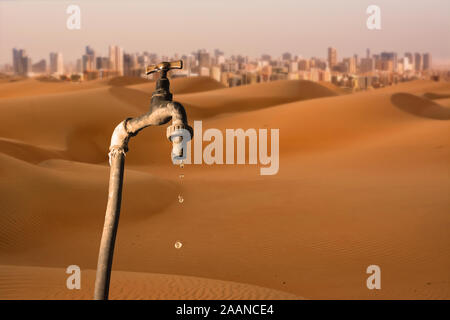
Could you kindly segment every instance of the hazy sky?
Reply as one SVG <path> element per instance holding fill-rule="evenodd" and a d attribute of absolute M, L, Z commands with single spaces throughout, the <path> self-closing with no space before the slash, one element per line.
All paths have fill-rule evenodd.
<path fill-rule="evenodd" d="M 239 53 L 252 56 L 268 53 L 277 56 L 286 51 L 306 57 L 314 56 L 325 57 L 327 46 L 337 47 L 339 59 L 356 53 L 363 55 L 368 47 L 374 52 L 393 50 L 403 55 L 404 51 L 431 52 L 435 62 L 450 60 L 450 0 L 444 0 L 278 0 L 136 0 L 118 1 L 106 0 L 50 1 L 0 0 L 0 63 L 12 63 L 11 48 L 16 47 L 26 49 L 34 61 L 47 57 L 50 51 L 62 51 L 65 62 L 74 61 L 83 54 L 85 45 L 91 45 L 98 55 L 107 55 L 108 45 L 117 43 L 128 52 L 148 51 L 160 54 L 189 53 L 199 48 L 205 48 L 211 51 L 218 47 L 228 55 Z M 368 30 L 366 26 L 366 9 L 371 3 L 381 7 L 381 30 Z M 69 4 L 78 4 L 81 9 L 81 30 L 67 30 L 66 25 L 67 17 L 66 10 Z"/>

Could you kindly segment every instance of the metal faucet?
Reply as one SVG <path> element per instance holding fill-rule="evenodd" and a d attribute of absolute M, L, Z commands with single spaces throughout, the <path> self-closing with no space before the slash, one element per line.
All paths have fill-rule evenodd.
<path fill-rule="evenodd" d="M 140 131 L 149 126 L 157 126 L 165 124 L 172 120 L 172 124 L 167 129 L 167 137 L 172 144 L 172 160 L 174 164 L 186 158 L 186 143 L 192 138 L 193 130 L 188 124 L 185 109 L 180 103 L 172 101 L 172 95 L 169 90 L 170 84 L 167 74 L 171 69 L 182 69 L 183 65 L 182 60 L 171 62 L 164 62 L 146 67 L 146 75 L 156 72 L 160 72 L 160 77 L 156 83 L 156 88 L 152 95 L 150 106 L 150 111 L 136 118 L 128 118 L 118 124 L 113 133 L 109 150 L 109 156 L 110 172 L 108 198 L 103 231 L 100 246 L 95 283 L 94 300 L 108 300 L 109 288 L 115 241 L 119 220 L 121 201 L 125 158 L 125 154 L 128 150 L 128 141 Z"/>

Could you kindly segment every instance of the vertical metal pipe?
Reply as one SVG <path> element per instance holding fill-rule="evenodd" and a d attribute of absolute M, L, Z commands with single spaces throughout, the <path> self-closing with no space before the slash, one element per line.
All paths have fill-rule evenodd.
<path fill-rule="evenodd" d="M 108 300 L 109 288 L 113 258 L 114 248 L 119 220 L 121 203 L 125 156 L 125 152 L 115 152 L 111 154 L 111 161 L 109 185 L 107 208 L 106 211 L 103 231 L 101 241 L 98 260 L 95 284 L 94 300 Z"/>

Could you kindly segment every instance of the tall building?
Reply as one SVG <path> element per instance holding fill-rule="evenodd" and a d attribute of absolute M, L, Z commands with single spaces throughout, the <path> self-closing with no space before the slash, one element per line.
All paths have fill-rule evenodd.
<path fill-rule="evenodd" d="M 328 60 L 329 68 L 332 69 L 337 63 L 337 52 L 335 48 L 331 47 L 329 47 L 328 50 Z"/>
<path fill-rule="evenodd" d="M 195 56 L 191 54 L 187 55 L 186 57 L 186 55 L 182 57 L 183 62 L 184 66 L 183 68 L 187 71 L 188 75 L 190 75 L 193 68 L 194 70 L 195 66 Z"/>
<path fill-rule="evenodd" d="M 299 61 L 298 65 L 299 70 L 304 71 L 308 71 L 310 67 L 310 61 L 306 59 L 303 59 Z"/>
<path fill-rule="evenodd" d="M 95 52 L 90 46 L 86 46 L 85 50 L 85 54 L 82 57 L 82 70 L 83 72 L 88 71 L 93 71 L 96 69 L 96 65 Z"/>
<path fill-rule="evenodd" d="M 341 70 L 342 71 L 347 73 L 354 74 L 356 73 L 356 65 L 355 61 L 356 61 L 354 57 L 350 58 L 347 58 L 343 59 L 343 64 Z"/>
<path fill-rule="evenodd" d="M 21 49 L 15 49 L 14 47 L 13 52 L 13 70 L 14 74 L 18 75 L 27 76 L 32 72 L 32 67 L 31 58 L 27 55 L 25 50 Z"/>
<path fill-rule="evenodd" d="M 283 53 L 282 56 L 282 60 L 288 61 L 292 60 L 292 56 L 291 53 L 287 52 L 285 53 Z"/>
<path fill-rule="evenodd" d="M 261 56 L 261 60 L 264 61 L 271 61 L 271 56 L 267 54 L 262 54 Z"/>
<path fill-rule="evenodd" d="M 432 62 L 431 55 L 430 53 L 427 53 L 423 54 L 423 70 L 430 70 L 431 68 Z"/>
<path fill-rule="evenodd" d="M 76 62 L 75 71 L 78 73 L 82 73 L 82 63 L 81 59 L 77 59 Z"/>
<path fill-rule="evenodd" d="M 423 67 L 422 62 L 422 57 L 420 53 L 415 53 L 414 56 L 414 60 L 415 70 L 416 72 L 420 72 L 421 71 Z"/>
<path fill-rule="evenodd" d="M 360 60 L 360 72 L 363 73 L 369 73 L 373 71 L 374 71 L 375 66 L 374 61 L 374 59 L 370 58 L 364 58 Z"/>
<path fill-rule="evenodd" d="M 201 67 L 209 68 L 210 66 L 210 57 L 209 53 L 205 50 L 199 50 L 198 53 L 198 61 L 199 69 L 203 68 Z"/>
<path fill-rule="evenodd" d="M 370 50 L 368 47 L 366 50 L 366 58 L 371 58 L 370 51 Z"/>
<path fill-rule="evenodd" d="M 109 69 L 109 58 L 107 57 L 96 57 L 96 69 L 99 70 L 105 70 Z"/>
<path fill-rule="evenodd" d="M 406 54 L 405 55 L 403 59 L 403 72 L 413 71 L 412 70 L 412 65 L 411 56 Z"/>
<path fill-rule="evenodd" d="M 121 47 L 115 46 L 110 46 L 109 49 L 109 63 L 110 69 L 117 72 L 121 77 L 124 73 L 123 62 L 123 50 Z"/>
<path fill-rule="evenodd" d="M 349 58 L 349 73 L 354 74 L 356 74 L 357 70 L 357 63 L 358 59 L 357 55 L 352 56 L 354 57 Z"/>
<path fill-rule="evenodd" d="M 62 75 L 64 73 L 63 58 L 62 53 L 51 52 L 49 56 L 49 70 L 50 74 Z"/>
<path fill-rule="evenodd" d="M 218 49 L 215 49 L 214 52 L 214 56 L 216 57 L 225 55 L 224 54 L 224 52 Z"/>
<path fill-rule="evenodd" d="M 392 71 L 396 72 L 397 70 L 397 63 L 398 65 L 397 57 L 397 53 L 393 52 L 382 52 L 381 55 L 382 65 L 385 67 L 381 68 L 386 71 Z M 391 65 L 392 63 L 392 67 Z"/>
<path fill-rule="evenodd" d="M 289 64 L 289 72 L 293 73 L 297 73 L 298 72 L 298 68 L 299 64 L 297 61 L 291 61 Z"/>
<path fill-rule="evenodd" d="M 13 51 L 13 70 L 14 74 L 21 74 L 23 69 L 22 66 L 22 58 L 24 54 L 24 50 L 14 48 Z"/>
<path fill-rule="evenodd" d="M 403 55 L 408 58 L 409 63 L 412 64 L 414 63 L 414 55 L 412 54 L 413 53 L 407 52 Z"/>
<path fill-rule="evenodd" d="M 129 54 L 125 53 L 124 55 L 123 62 L 124 75 L 128 75 L 132 76 L 137 74 L 135 74 L 137 71 L 138 67 L 137 58 L 136 54 Z"/>
<path fill-rule="evenodd" d="M 32 73 L 32 61 L 30 57 L 29 56 L 25 56 L 22 61 L 23 67 L 23 75 L 28 76 Z"/>
<path fill-rule="evenodd" d="M 32 65 L 32 69 L 33 73 L 45 73 L 47 70 L 47 66 L 46 61 L 45 59 L 41 59 L 40 61 Z"/>
<path fill-rule="evenodd" d="M 210 76 L 214 79 L 219 82 L 221 81 L 221 70 L 220 66 L 213 66 L 211 69 L 211 74 Z"/>

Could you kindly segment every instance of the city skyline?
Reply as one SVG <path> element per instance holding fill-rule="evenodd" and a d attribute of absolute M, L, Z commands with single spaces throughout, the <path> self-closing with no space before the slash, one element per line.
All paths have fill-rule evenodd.
<path fill-rule="evenodd" d="M 62 65 L 64 69 L 68 68 L 73 68 L 80 64 L 82 70 L 88 70 L 103 69 L 97 66 L 105 62 L 96 60 L 97 59 L 113 59 L 113 64 L 117 67 L 114 69 L 122 69 L 123 60 L 124 56 L 131 55 L 149 55 L 168 60 L 173 59 L 177 60 L 181 57 L 185 57 L 194 56 L 203 52 L 209 55 L 214 56 L 220 55 L 225 58 L 242 57 L 251 61 L 264 60 L 264 57 L 275 60 L 294 60 L 299 61 L 305 59 L 313 59 L 325 61 L 330 69 L 339 64 L 340 61 L 352 63 L 351 58 L 360 57 L 362 62 L 366 58 L 387 55 L 384 60 L 391 60 L 398 57 L 408 58 L 410 63 L 414 64 L 419 59 L 427 59 L 425 70 L 433 69 L 431 59 L 432 53 L 428 52 L 417 52 L 410 50 L 400 53 L 390 50 L 383 50 L 378 53 L 371 54 L 371 48 L 366 48 L 364 56 L 355 53 L 349 57 L 340 58 L 337 53 L 340 50 L 329 45 L 326 49 L 326 55 L 312 56 L 308 57 L 301 55 L 297 55 L 286 51 L 277 56 L 273 56 L 266 53 L 262 53 L 257 56 L 249 56 L 241 54 L 231 55 L 226 53 L 218 48 L 213 50 L 201 49 L 196 49 L 191 52 L 174 53 L 167 55 L 163 55 L 145 50 L 140 52 L 134 52 L 126 50 L 122 47 L 115 45 L 109 45 L 107 50 L 108 54 L 104 55 L 90 45 L 84 45 L 85 51 L 74 61 L 68 61 L 64 60 L 64 63 L 60 61 L 57 63 Z M 11 60 L 3 65 L 0 65 L 0 70 L 6 66 L 14 67 L 17 52 L 26 55 L 27 63 L 39 61 L 37 62 L 48 61 L 45 57 L 41 59 L 35 60 L 30 56 L 28 50 L 23 48 L 12 48 L 13 55 Z M 52 55 L 58 55 L 58 59 L 62 60 L 64 55 L 60 52 L 48 52 L 49 60 L 49 65 L 51 65 Z M 122 59 L 118 59 L 119 55 Z M 434 67 L 437 64 L 433 63 Z M 58 70 L 63 69 L 59 67 Z"/>
<path fill-rule="evenodd" d="M 441 77 L 448 79 L 450 71 L 440 71 L 433 69 L 431 53 L 407 52 L 402 56 L 392 51 L 385 51 L 378 53 L 371 53 L 370 47 L 366 49 L 366 55 L 361 57 L 356 54 L 349 57 L 340 57 L 338 49 L 328 46 L 326 58 L 312 57 L 308 58 L 296 56 L 288 52 L 283 53 L 280 57 L 273 57 L 264 53 L 257 58 L 251 58 L 240 55 L 226 56 L 224 52 L 218 49 L 211 53 L 204 49 L 200 49 L 187 55 L 158 56 L 157 54 L 145 51 L 140 53 L 128 53 L 121 47 L 114 45 L 108 46 L 108 56 L 97 55 L 94 47 L 87 45 L 84 53 L 77 61 L 75 66 L 71 64 L 64 68 L 63 63 L 63 57 L 62 53 L 50 52 L 48 68 L 45 58 L 33 64 L 25 49 L 12 49 L 13 67 L 5 67 L 3 71 L 9 74 L 31 77 L 49 76 L 55 80 L 83 81 L 110 78 L 120 76 L 146 77 L 147 66 L 158 63 L 162 60 L 166 61 L 183 59 L 184 63 L 184 69 L 172 71 L 172 77 L 189 77 L 204 76 L 212 78 L 228 87 L 280 80 L 309 80 L 315 82 L 331 82 L 339 86 L 354 90 L 366 90 L 370 88 L 377 88 L 415 79 L 430 79 L 437 80 Z"/>
<path fill-rule="evenodd" d="M 84 52 L 79 49 L 86 43 L 97 49 L 99 54 L 107 55 L 108 44 L 115 43 L 131 52 L 149 51 L 164 55 L 191 52 L 203 47 L 210 49 L 220 48 L 230 55 L 239 54 L 255 57 L 265 53 L 278 57 L 286 51 L 307 57 L 316 56 L 323 57 L 323 48 L 325 43 L 337 48 L 345 56 L 356 54 L 363 56 L 366 48 L 380 52 L 387 48 L 400 53 L 409 52 L 431 52 L 436 65 L 450 63 L 450 43 L 436 40 L 450 38 L 450 23 L 448 16 L 450 5 L 449 1 L 431 0 L 425 5 L 418 1 L 410 1 L 407 5 L 390 3 L 384 0 L 378 1 L 382 11 L 382 30 L 368 30 L 365 23 L 367 18 L 365 11 L 370 1 L 354 1 L 343 9 L 331 1 L 303 4 L 293 1 L 278 1 L 275 7 L 271 1 L 259 1 L 257 6 L 235 1 L 228 2 L 195 0 L 188 3 L 175 0 L 170 3 L 155 1 L 150 4 L 132 0 L 128 6 L 117 3 L 105 3 L 105 1 L 75 1 L 81 7 L 81 30 L 70 30 L 66 29 L 66 7 L 73 2 L 61 1 L 20 1 L 0 3 L 0 64 L 9 63 L 11 47 L 26 48 L 34 62 L 46 57 L 50 51 L 62 52 L 66 61 L 73 61 Z M 156 15 L 148 16 L 153 12 L 171 12 L 166 16 Z M 174 7 L 172 2 L 177 2 L 176 10 L 166 11 L 167 7 Z"/>

